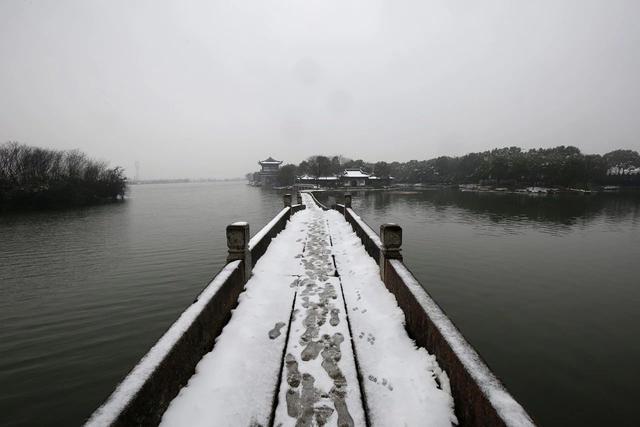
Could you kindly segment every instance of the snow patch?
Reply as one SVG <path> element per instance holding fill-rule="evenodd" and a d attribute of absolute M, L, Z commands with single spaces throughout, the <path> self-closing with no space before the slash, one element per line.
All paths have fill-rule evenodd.
<path fill-rule="evenodd" d="M 448 378 L 438 365 L 436 359 L 423 348 L 419 348 L 408 336 L 404 327 L 405 318 L 394 297 L 386 288 L 380 277 L 379 266 L 367 253 L 360 240 L 351 227 L 337 211 L 326 212 L 330 226 L 336 265 L 341 278 L 344 295 L 349 314 L 355 349 L 362 377 L 370 421 L 373 426 L 405 425 L 410 426 L 426 425 L 433 426 L 449 426 L 456 421 Z"/>
<path fill-rule="evenodd" d="M 254 267 L 253 274 L 239 298 L 239 303 L 210 353 L 206 354 L 196 367 L 196 372 L 168 407 L 161 422 L 161 426 L 209 426 L 268 425 L 272 410 L 295 292 L 297 279 L 291 272 L 300 271 L 300 259 L 296 256 L 301 253 L 305 243 L 301 238 L 306 232 L 306 215 L 303 211 L 293 216 L 285 229 L 273 239 L 268 249 Z M 284 208 L 281 213 L 273 222 L 287 212 Z"/>
<path fill-rule="evenodd" d="M 249 250 L 253 249 L 260 241 L 277 223 L 283 216 L 287 214 L 290 209 L 289 207 L 285 207 L 266 225 L 257 233 L 250 239 L 248 246 Z"/>
<path fill-rule="evenodd" d="M 377 248 L 382 248 L 382 243 L 380 238 L 378 235 L 365 221 L 350 208 L 347 208 L 349 213 L 356 223 L 362 228 L 369 238 L 371 240 L 379 247 Z"/>

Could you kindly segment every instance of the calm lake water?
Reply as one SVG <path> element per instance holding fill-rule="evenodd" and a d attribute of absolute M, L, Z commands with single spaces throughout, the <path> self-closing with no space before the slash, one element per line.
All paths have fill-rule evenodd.
<path fill-rule="evenodd" d="M 517 398 L 542 425 L 635 425 L 640 373 L 636 363 L 640 358 L 640 204 L 638 196 L 610 195 L 530 197 L 525 195 L 483 194 L 439 191 L 355 193 L 354 207 L 375 230 L 381 222 L 399 222 L 404 228 L 404 256 L 407 264 Z M 129 199 L 124 203 L 74 211 L 0 216 L 0 425 L 80 425 L 187 306 L 223 264 L 226 256 L 225 225 L 236 220 L 248 220 L 254 233 L 281 209 L 281 195 L 235 183 L 146 185 L 132 187 Z"/>

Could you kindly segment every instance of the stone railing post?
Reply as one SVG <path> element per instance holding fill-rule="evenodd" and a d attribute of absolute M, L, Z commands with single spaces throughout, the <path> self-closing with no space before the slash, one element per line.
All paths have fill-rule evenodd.
<path fill-rule="evenodd" d="M 402 229 L 399 225 L 390 223 L 380 225 L 380 236 L 382 244 L 380 255 L 380 272 L 381 278 L 384 283 L 386 276 L 386 271 L 388 267 L 387 260 L 393 259 L 402 260 L 401 250 L 402 240 Z"/>
<path fill-rule="evenodd" d="M 347 209 L 352 207 L 352 195 L 349 193 L 345 193 L 344 196 L 344 213 L 345 217 L 347 213 Z"/>
<path fill-rule="evenodd" d="M 285 208 L 289 207 L 289 210 L 286 217 L 290 219 L 292 214 L 292 198 L 291 194 L 288 193 L 283 196 L 283 203 Z"/>
<path fill-rule="evenodd" d="M 301 205 L 302 203 L 302 197 L 300 192 L 298 192 L 297 195 L 297 204 Z"/>
<path fill-rule="evenodd" d="M 248 246 L 250 239 L 250 230 L 248 222 L 237 222 L 227 226 L 226 230 L 228 253 L 227 262 L 231 262 L 237 260 L 243 260 L 243 283 L 246 283 L 250 279 L 252 267 L 251 254 Z"/>

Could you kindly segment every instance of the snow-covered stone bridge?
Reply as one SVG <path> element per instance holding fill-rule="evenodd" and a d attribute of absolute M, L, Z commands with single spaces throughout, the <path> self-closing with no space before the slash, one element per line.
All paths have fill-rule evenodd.
<path fill-rule="evenodd" d="M 457 424 L 480 425 L 532 425 L 530 418 L 503 388 L 461 336 L 463 348 L 457 342 L 459 333 L 430 299 L 418 302 L 424 312 L 431 310 L 436 323 L 437 331 L 453 350 L 468 379 L 460 379 L 460 372 L 453 372 L 457 387 L 470 388 L 465 382 L 472 381 L 482 398 L 466 402 L 454 393 L 446 368 L 441 370 L 438 360 L 409 336 L 404 312 L 397 303 L 402 294 L 394 295 L 382 279 L 378 261 L 371 257 L 352 226 L 338 210 L 322 210 L 309 194 L 303 193 L 301 202 L 307 207 L 284 219 L 283 230 L 268 242 L 268 246 L 257 262 L 248 260 L 230 262 L 209 286 L 122 383 L 107 402 L 89 420 L 88 425 L 122 425 L 132 421 L 170 426 L 448 426 Z M 229 319 L 215 336 L 213 348 L 197 359 L 185 353 L 208 331 L 203 311 L 226 305 L 214 301 L 234 274 L 241 275 L 244 263 L 245 284 Z M 173 394 L 164 390 L 163 384 L 172 383 L 171 366 L 180 374 L 186 359 L 195 365 Z M 402 273 L 393 259 L 386 261 L 410 292 L 418 285 L 409 273 Z M 476 410 L 458 406 L 473 405 L 485 400 L 495 414 L 481 420 Z M 266 236 L 254 236 L 250 244 L 240 243 L 238 258 L 250 256 L 249 249 Z M 235 230 L 247 229 L 243 237 L 248 238 L 248 224 L 235 223 Z M 378 236 L 371 235 L 375 245 L 379 243 Z M 352 212 L 352 221 L 362 221 Z M 451 370 L 448 353 L 443 353 Z M 229 241 L 230 248 L 239 243 Z"/>
<path fill-rule="evenodd" d="M 271 243 L 270 247 L 257 263 L 236 308 L 213 349 L 196 367 L 196 373 L 169 406 L 162 420 L 164 426 L 203 426 L 220 425 L 239 426 L 262 425 L 333 425 L 344 426 L 365 425 L 367 417 L 375 425 L 420 425 L 449 426 L 455 419 L 447 378 L 426 350 L 417 348 L 404 329 L 403 314 L 381 281 L 377 264 L 365 251 L 351 227 L 337 211 L 324 211 L 317 207 L 308 194 L 302 194 L 306 209 L 293 215 L 288 225 Z"/>

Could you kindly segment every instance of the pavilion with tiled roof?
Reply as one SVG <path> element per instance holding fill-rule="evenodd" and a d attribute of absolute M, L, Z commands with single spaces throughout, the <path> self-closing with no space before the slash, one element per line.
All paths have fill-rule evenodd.
<path fill-rule="evenodd" d="M 284 162 L 277 160 L 270 156 L 266 159 L 258 162 L 262 169 L 258 174 L 259 178 L 259 181 L 262 186 L 273 186 L 276 182 L 276 180 L 280 165 Z"/>

